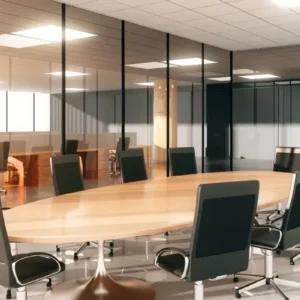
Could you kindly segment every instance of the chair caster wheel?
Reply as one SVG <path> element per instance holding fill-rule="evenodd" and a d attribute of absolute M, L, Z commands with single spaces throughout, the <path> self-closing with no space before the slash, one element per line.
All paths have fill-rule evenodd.
<path fill-rule="evenodd" d="M 169 232 L 165 232 L 164 234 L 165 236 L 169 236 Z"/>
<path fill-rule="evenodd" d="M 50 278 L 46 285 L 47 287 L 47 288 L 51 289 L 52 287 L 52 279 Z"/>
<path fill-rule="evenodd" d="M 235 297 L 239 299 L 242 298 L 239 292 L 237 290 L 235 293 Z"/>
<path fill-rule="evenodd" d="M 12 297 L 11 290 L 7 290 L 6 297 L 7 300 L 12 299 Z"/>
<path fill-rule="evenodd" d="M 56 247 L 56 252 L 60 252 L 60 248 L 58 247 Z"/>
<path fill-rule="evenodd" d="M 90 246 L 90 242 L 87 242 L 87 246 Z"/>
<path fill-rule="evenodd" d="M 114 242 L 110 242 L 109 245 L 112 249 L 114 246 Z"/>
<path fill-rule="evenodd" d="M 75 252 L 74 257 L 74 261 L 78 261 L 78 256 Z"/>
<path fill-rule="evenodd" d="M 112 248 L 111 251 L 109 253 L 109 257 L 113 257 L 114 254 Z"/>
<path fill-rule="evenodd" d="M 276 275 L 275 278 L 279 278 L 279 275 Z"/>
<path fill-rule="evenodd" d="M 282 251 L 278 250 L 276 251 L 277 255 L 280 255 L 282 253 L 280 252 Z"/>
<path fill-rule="evenodd" d="M 290 260 L 290 265 L 295 265 L 295 262 L 292 260 Z"/>
<path fill-rule="evenodd" d="M 237 283 L 238 281 L 239 283 L 239 278 L 238 277 L 234 277 L 233 280 L 233 282 Z"/>

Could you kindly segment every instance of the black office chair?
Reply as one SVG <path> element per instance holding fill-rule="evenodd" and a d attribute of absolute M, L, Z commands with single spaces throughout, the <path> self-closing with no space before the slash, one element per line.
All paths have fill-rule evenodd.
<path fill-rule="evenodd" d="M 72 155 L 54 156 L 50 157 L 50 162 L 52 174 L 54 188 L 56 196 L 61 195 L 82 191 L 85 189 L 81 172 L 80 168 L 79 157 L 76 153 Z M 78 255 L 87 247 L 91 245 L 98 248 L 97 243 L 93 242 L 84 242 L 81 246 L 74 254 L 74 260 L 78 260 Z M 56 251 L 60 253 L 60 249 L 59 245 L 56 245 Z M 113 254 L 113 250 L 111 247 L 109 255 L 112 256 Z M 113 247 L 113 244 L 110 246 Z"/>
<path fill-rule="evenodd" d="M 116 174 L 120 168 L 119 153 L 124 150 L 122 150 L 122 138 L 119 138 L 116 145 L 115 153 L 110 155 L 111 167 L 111 174 Z M 130 141 L 130 137 L 125 137 L 125 147 L 124 151 L 128 150 L 129 149 Z"/>
<path fill-rule="evenodd" d="M 16 298 L 18 300 L 27 300 L 27 295 L 26 286 L 44 279 L 47 279 L 65 270 L 65 264 L 61 262 L 56 258 L 50 254 L 37 252 L 12 256 L 2 211 L 1 201 L 0 203 L 0 268 L 0 285 L 10 289 L 15 288 L 17 289 Z"/>
<path fill-rule="evenodd" d="M 177 248 L 167 248 L 163 249 L 156 254 L 155 265 L 164 270 L 184 280 L 195 282 L 195 300 L 203 299 L 203 281 L 239 272 L 248 269 L 251 234 L 257 206 L 259 187 L 259 181 L 244 181 L 240 182 L 232 182 L 200 185 L 197 194 L 197 203 L 195 213 L 193 229 L 189 253 Z M 167 255 L 164 254 L 172 252 Z"/>
<path fill-rule="evenodd" d="M 290 196 L 285 213 L 284 213 L 282 225 L 280 228 L 270 225 L 258 225 L 253 228 L 251 243 L 252 246 L 262 249 L 265 257 L 265 274 L 257 277 L 260 277 L 260 279 L 244 287 L 238 288 L 236 291 L 236 297 L 241 299 L 241 293 L 247 292 L 261 286 L 267 285 L 271 285 L 284 299 L 288 300 L 288 298 L 278 285 L 281 285 L 300 288 L 300 283 L 279 279 L 277 273 L 274 274 L 273 269 L 273 252 L 279 250 L 286 250 L 300 244 L 300 220 L 299 216 L 300 206 L 300 171 L 293 175 L 293 180 L 291 188 Z"/>
<path fill-rule="evenodd" d="M 300 171 L 300 148 L 292 147 L 276 147 L 276 152 L 274 165 L 273 170 L 275 172 L 284 172 L 291 173 L 295 172 Z M 275 211 L 270 215 L 267 218 L 268 221 L 272 221 L 273 218 L 284 213 L 284 211 L 282 211 L 282 205 L 278 204 Z"/>
<path fill-rule="evenodd" d="M 10 146 L 10 142 L 4 141 L 6 142 L 0 142 L 0 173 L 2 173 L 3 177 L 3 188 L 0 188 L 0 193 L 2 193 L 6 194 L 7 192 L 4 188 L 4 174 L 7 170 L 7 166 L 9 154 Z"/>
<path fill-rule="evenodd" d="M 176 176 L 193 174 L 197 174 L 197 165 L 196 160 L 195 151 L 194 147 L 183 147 L 179 148 L 170 148 L 169 151 L 170 168 L 172 176 Z"/>
<path fill-rule="evenodd" d="M 125 151 L 120 151 L 119 155 L 120 167 L 123 180 L 123 183 L 126 183 L 138 181 L 147 180 L 148 178 L 145 162 L 143 150 L 142 148 L 136 148 L 134 149 L 129 149 Z"/>
<path fill-rule="evenodd" d="M 66 140 L 65 149 L 65 153 L 66 155 L 77 154 L 79 141 L 77 140 Z"/>

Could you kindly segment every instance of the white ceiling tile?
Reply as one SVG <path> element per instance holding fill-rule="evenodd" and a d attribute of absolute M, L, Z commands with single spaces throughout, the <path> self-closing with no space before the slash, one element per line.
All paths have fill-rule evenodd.
<path fill-rule="evenodd" d="M 129 20 L 140 18 L 149 17 L 152 15 L 144 11 L 134 8 L 128 8 L 126 9 L 120 10 L 108 13 L 111 16 L 120 19 Z"/>
<path fill-rule="evenodd" d="M 255 18 L 255 17 L 247 13 L 241 11 L 237 13 L 236 13 L 219 16 L 216 16 L 215 19 L 216 19 L 223 22 L 227 23 L 232 24 L 239 22 L 254 20 Z"/>
<path fill-rule="evenodd" d="M 135 7 L 143 5 L 155 3 L 163 1 L 161 0 L 113 0 L 116 2 L 120 3 L 133 7 Z"/>
<path fill-rule="evenodd" d="M 151 13 L 155 15 L 160 15 L 169 13 L 176 12 L 184 10 L 184 8 L 175 4 L 168 2 L 161 2 L 157 3 L 146 5 L 141 6 L 138 8 L 149 13 Z"/>
<path fill-rule="evenodd" d="M 248 32 L 247 32 L 243 30 L 237 29 L 230 31 L 223 32 L 218 34 L 224 37 L 229 38 L 234 40 L 239 38 L 241 37 L 250 36 L 253 34 Z"/>
<path fill-rule="evenodd" d="M 220 4 L 224 3 L 220 0 L 170 0 L 170 2 L 174 3 L 181 6 L 189 9 L 193 9 L 202 7 L 214 5 Z"/>
<path fill-rule="evenodd" d="M 185 20 L 184 24 L 188 25 L 201 29 L 205 29 L 209 27 L 216 26 L 221 26 L 226 24 L 211 18 L 206 17 L 202 17 L 201 19 L 186 21 Z"/>
<path fill-rule="evenodd" d="M 60 2 L 75 6 L 75 5 L 79 5 L 84 3 L 93 2 L 97 0 L 64 0 L 60 1 Z"/>
<path fill-rule="evenodd" d="M 141 17 L 133 19 L 133 22 L 139 24 L 146 26 L 154 25 L 161 26 L 166 24 L 173 23 L 172 21 L 161 16 L 156 16 L 150 15 L 152 16 L 144 17 L 141 18 Z M 162 30 L 166 27 L 162 27 L 160 29 Z"/>
<path fill-rule="evenodd" d="M 247 29 L 247 31 L 257 35 L 263 35 L 265 36 L 269 34 L 274 34 L 274 33 L 279 35 L 282 34 L 286 33 L 286 31 L 275 26 L 270 25 L 266 27 L 261 27 L 251 28 Z"/>
<path fill-rule="evenodd" d="M 218 5 L 205 7 L 194 9 L 196 11 L 204 15 L 212 17 L 234 13 L 240 12 L 239 11 L 238 9 L 227 4 L 223 3 Z"/>
<path fill-rule="evenodd" d="M 227 24 L 222 24 L 220 25 L 214 26 L 210 26 L 205 29 L 207 31 L 213 33 L 221 33 L 223 32 L 235 30 L 235 28 Z"/>
<path fill-rule="evenodd" d="M 271 47 L 278 46 L 276 43 L 264 38 L 258 36 L 252 35 L 253 36 L 241 37 L 238 40 L 238 41 L 252 46 L 256 46 L 259 48 L 267 47 Z"/>
<path fill-rule="evenodd" d="M 242 22 L 235 23 L 234 26 L 235 26 L 242 29 L 246 29 L 260 27 L 267 27 L 269 24 L 268 23 L 263 21 L 264 20 L 256 19 L 254 20 L 253 20 Z"/>
<path fill-rule="evenodd" d="M 283 24 L 287 23 L 291 23 L 300 22 L 300 15 L 296 13 L 291 13 L 293 14 L 279 16 L 273 17 L 271 17 L 265 18 L 266 21 L 270 23 L 274 24 L 280 27 Z"/>
<path fill-rule="evenodd" d="M 300 37 L 295 36 L 291 37 L 285 37 L 275 36 L 277 37 L 272 37 L 271 39 L 272 41 L 278 43 L 276 44 L 285 45 L 293 45 L 300 44 Z"/>
<path fill-rule="evenodd" d="M 273 1 L 269 0 L 241 0 L 239 1 L 235 1 L 230 3 L 230 5 L 234 6 L 244 11 L 249 11 L 257 9 L 267 8 L 272 7 L 279 7 Z"/>
<path fill-rule="evenodd" d="M 175 13 L 164 14 L 163 17 L 169 19 L 180 22 L 184 21 L 197 19 L 201 17 L 202 16 L 198 13 L 190 10 L 183 10 L 185 11 L 173 12 Z"/>
<path fill-rule="evenodd" d="M 103 13 L 117 11 L 119 10 L 129 8 L 126 5 L 115 2 L 111 0 L 98 0 L 96 1 L 90 2 L 79 5 L 78 6 L 78 7 L 93 11 L 94 12 L 99 13 Z"/>
<path fill-rule="evenodd" d="M 285 15 L 293 14 L 293 11 L 287 8 L 277 7 L 271 7 L 267 9 L 264 9 L 252 10 L 251 13 L 253 15 L 260 18 L 271 17 L 275 17 Z"/>

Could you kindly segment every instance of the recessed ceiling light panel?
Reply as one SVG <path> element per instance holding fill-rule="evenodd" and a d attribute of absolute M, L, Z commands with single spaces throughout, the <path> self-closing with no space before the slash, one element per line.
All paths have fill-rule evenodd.
<path fill-rule="evenodd" d="M 239 75 L 254 74 L 255 72 L 256 71 L 249 69 L 235 69 L 234 71 L 233 69 L 233 74 L 235 75 Z"/>
<path fill-rule="evenodd" d="M 214 78 L 207 78 L 208 80 L 217 81 L 223 82 L 228 81 L 232 80 L 231 79 L 231 77 L 216 77 Z"/>
<path fill-rule="evenodd" d="M 242 78 L 254 80 L 259 79 L 267 79 L 278 78 L 280 77 L 272 74 L 254 74 L 252 75 L 238 76 Z"/>
<path fill-rule="evenodd" d="M 180 66 L 191 66 L 202 65 L 202 59 L 200 58 L 184 58 L 186 59 L 182 59 L 170 60 L 170 64 Z M 217 62 L 209 60 L 204 59 L 204 64 L 212 64 L 217 63 Z"/>
<path fill-rule="evenodd" d="M 15 32 L 13 32 L 13 34 L 33 38 L 35 38 L 52 42 L 58 42 L 62 41 L 62 29 L 60 26 L 50 25 L 46 25 L 48 26 L 44 26 Z M 66 40 L 70 41 L 71 40 L 81 39 L 96 36 L 96 35 L 81 31 L 66 28 Z"/>
<path fill-rule="evenodd" d="M 64 72 L 66 73 L 66 77 L 73 77 L 86 76 L 91 74 L 78 72 L 69 71 Z M 46 75 L 61 76 L 62 76 L 62 72 L 60 71 L 57 72 L 45 73 Z"/>
<path fill-rule="evenodd" d="M 154 86 L 154 82 L 145 82 L 141 83 L 135 83 L 136 85 L 145 86 Z"/>
<path fill-rule="evenodd" d="M 167 68 L 167 64 L 166 63 L 158 62 L 147 62 L 143 63 L 139 63 L 126 65 L 126 66 L 135 68 L 148 69 L 148 70 L 152 69 Z"/>
<path fill-rule="evenodd" d="M 280 6 L 287 7 L 295 7 L 300 6 L 300 0 L 273 0 L 274 2 Z"/>
<path fill-rule="evenodd" d="M 44 41 L 37 39 L 30 38 L 24 37 L 8 34 L 2 34 L 4 35 L 0 35 L 0 46 L 6 47 L 17 48 L 23 48 L 37 46 L 49 44 L 49 42 L 48 41 Z"/>

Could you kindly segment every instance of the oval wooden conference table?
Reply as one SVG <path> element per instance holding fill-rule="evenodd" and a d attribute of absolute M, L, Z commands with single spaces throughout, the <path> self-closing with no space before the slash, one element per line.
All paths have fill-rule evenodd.
<path fill-rule="evenodd" d="M 20 243 L 55 243 L 80 242 L 99 240 L 98 255 L 98 264 L 95 276 L 91 279 L 80 279 L 67 282 L 57 286 L 46 295 L 46 299 L 77 300 L 119 300 L 155 300 L 155 293 L 151 286 L 144 282 L 124 277 L 111 277 L 106 273 L 104 262 L 103 244 L 106 239 L 118 239 L 155 234 L 192 227 L 196 202 L 196 192 L 199 184 L 247 180 L 260 180 L 260 190 L 258 208 L 262 209 L 286 201 L 288 197 L 291 184 L 292 175 L 287 173 L 269 172 L 246 172 L 232 172 L 212 173 L 163 178 L 99 188 L 61 196 L 54 197 L 24 205 L 4 212 L 9 241 Z"/>

